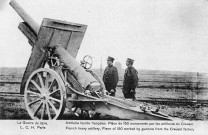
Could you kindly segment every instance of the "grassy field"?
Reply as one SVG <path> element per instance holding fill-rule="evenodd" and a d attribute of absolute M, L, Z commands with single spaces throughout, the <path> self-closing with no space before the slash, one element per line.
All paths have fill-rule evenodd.
<path fill-rule="evenodd" d="M 204 73 L 175 72 L 165 71 L 143 70 L 138 70 L 139 80 L 138 88 L 136 90 L 136 97 L 139 99 L 152 97 L 155 98 L 170 98 L 191 99 L 208 99 L 208 92 L 207 87 L 208 79 L 208 75 Z M 174 105 L 154 104 L 155 103 L 150 104 L 144 103 L 144 104 L 155 107 L 156 106 L 161 106 L 161 111 L 171 116 L 191 120 L 208 120 L 208 107 L 206 106 Z M 30 119 L 25 109 L 23 99 L 18 97 L 0 97 L 0 119 Z M 0 92 L 19 92 L 20 84 L 7 84 L 1 83 L 5 81 L 12 82 L 16 81 L 21 82 L 22 76 L 23 76 L 24 68 L 0 68 L 0 88 Z M 63 119 L 78 119 L 72 115 L 66 110 L 65 115 L 64 113 Z M 121 87 L 117 87 L 116 97 L 123 98 L 122 90 Z M 123 72 L 125 71 L 119 71 L 119 86 L 122 86 Z M 102 116 L 101 119 L 118 119 L 107 116 Z M 98 73 L 99 73 L 99 70 L 93 70 Z"/>
<path fill-rule="evenodd" d="M 172 105 L 162 104 L 147 103 L 143 102 L 141 103 L 148 107 L 155 108 L 158 106 L 160 106 L 160 111 L 170 116 L 179 118 L 185 120 L 194 120 L 207 121 L 208 119 L 208 106 L 198 106 L 182 105 L 170 104 Z M 19 97 L 15 96 L 11 97 L 12 96 L 0 96 L 0 119 L 30 119 L 30 117 L 27 112 L 24 105 L 24 101 L 23 97 Z M 64 114 L 61 119 L 67 120 L 74 119 L 72 120 L 81 119 L 89 119 L 86 117 L 77 117 L 72 113 L 70 112 L 68 108 L 66 108 Z M 102 115 L 98 118 L 93 119 L 96 120 L 98 119 L 101 120 L 119 120 L 119 118 L 106 115 Z M 123 98 L 120 87 L 117 90 L 116 96 L 120 98 Z M 137 95 L 141 94 L 141 90 L 140 92 L 137 88 Z"/>

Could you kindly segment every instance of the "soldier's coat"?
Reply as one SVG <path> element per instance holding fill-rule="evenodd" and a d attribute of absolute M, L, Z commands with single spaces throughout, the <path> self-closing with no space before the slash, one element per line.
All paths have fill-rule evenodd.
<path fill-rule="evenodd" d="M 123 93 L 125 98 L 135 98 L 135 90 L 138 84 L 138 73 L 134 67 L 128 67 L 125 71 L 123 85 Z M 132 90 L 134 92 L 129 92 Z"/>
<path fill-rule="evenodd" d="M 116 67 L 112 65 L 111 66 L 107 66 L 105 69 L 103 77 L 103 81 L 105 85 L 107 91 L 110 92 L 111 89 L 116 90 L 116 88 L 118 81 L 118 72 Z"/>

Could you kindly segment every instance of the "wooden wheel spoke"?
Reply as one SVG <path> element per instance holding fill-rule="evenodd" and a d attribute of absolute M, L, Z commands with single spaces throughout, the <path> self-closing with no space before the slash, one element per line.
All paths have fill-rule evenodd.
<path fill-rule="evenodd" d="M 50 120 L 54 119 L 58 119 L 64 112 L 65 107 L 66 103 L 65 101 L 66 93 L 65 94 L 66 89 L 64 83 L 64 82 L 59 74 L 55 71 L 51 69 L 45 68 L 42 68 L 35 70 L 29 77 L 25 86 L 24 101 L 25 99 L 25 106 L 29 114 L 32 119 L 42 119 L 42 120 L 46 119 Z M 54 63 L 52 64 L 59 64 L 59 61 L 53 61 Z M 66 75 L 65 77 L 64 75 L 65 79 L 67 79 Z M 66 72 L 65 75 L 67 74 Z"/>
<path fill-rule="evenodd" d="M 46 103 L 43 103 L 43 109 L 41 114 L 41 118 L 42 120 L 44 115 Z"/>
<path fill-rule="evenodd" d="M 67 71 L 64 71 L 64 78 L 66 82 L 67 80 Z"/>
<path fill-rule="evenodd" d="M 58 112 L 54 105 L 53 106 L 53 102 L 52 104 L 50 100 L 48 100 L 49 105 L 51 106 L 54 111 L 55 111 L 55 112 L 57 116 Z"/>
<path fill-rule="evenodd" d="M 30 90 L 28 90 L 25 92 L 36 95 L 41 96 L 41 94 Z"/>
<path fill-rule="evenodd" d="M 42 100 L 40 99 L 42 98 L 39 98 L 35 100 L 27 104 L 29 105 L 27 106 L 31 106 L 31 105 L 36 103 Z"/>
<path fill-rule="evenodd" d="M 61 100 L 51 97 L 48 98 L 50 99 L 57 102 L 61 103 Z"/>
<path fill-rule="evenodd" d="M 43 103 L 44 102 L 41 102 L 36 110 L 33 115 L 34 116 L 36 116 L 41 107 L 42 107 Z"/>
<path fill-rule="evenodd" d="M 54 91 L 49 94 L 49 96 L 61 90 L 59 89 L 58 89 Z"/>
<path fill-rule="evenodd" d="M 46 89 L 48 89 L 49 77 L 49 75 L 46 75 L 45 86 Z"/>
<path fill-rule="evenodd" d="M 51 113 L 50 112 L 48 103 L 46 103 L 46 107 L 49 120 L 51 120 Z"/>
<path fill-rule="evenodd" d="M 33 84 L 39 91 L 41 94 L 41 89 L 38 85 L 34 80 L 31 80 L 31 81 Z"/>
<path fill-rule="evenodd" d="M 55 79 L 53 79 L 49 87 L 48 88 L 49 91 L 53 85 L 55 81 Z"/>
<path fill-rule="evenodd" d="M 50 86 L 47 85 L 49 84 L 47 83 L 52 82 L 50 85 L 53 83 L 54 79 L 55 78 L 51 77 L 51 74 L 48 74 L 46 78 L 45 85 L 45 87 L 47 90 Z M 52 80 L 52 81 L 51 82 L 51 80 Z"/>
<path fill-rule="evenodd" d="M 44 88 L 43 80 L 40 74 L 41 73 L 37 73 L 41 86 L 41 88 Z"/>

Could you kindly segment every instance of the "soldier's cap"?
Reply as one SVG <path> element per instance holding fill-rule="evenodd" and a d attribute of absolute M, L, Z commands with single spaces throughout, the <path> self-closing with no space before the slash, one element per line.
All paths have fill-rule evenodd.
<path fill-rule="evenodd" d="M 114 59 L 115 58 L 108 56 L 108 60 L 107 58 L 108 61 L 112 61 L 113 63 Z"/>
<path fill-rule="evenodd" d="M 134 63 L 134 60 L 129 58 L 127 58 L 127 62 L 128 61 L 132 63 Z"/>

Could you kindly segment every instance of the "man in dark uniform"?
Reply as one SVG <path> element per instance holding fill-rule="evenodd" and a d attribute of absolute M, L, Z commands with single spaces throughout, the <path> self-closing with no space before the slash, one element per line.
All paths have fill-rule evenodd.
<path fill-rule="evenodd" d="M 106 89 L 110 94 L 110 96 L 115 96 L 116 88 L 118 81 L 118 72 L 116 67 L 114 66 L 113 65 L 114 58 L 113 58 L 109 56 L 107 60 L 107 65 L 108 65 L 105 69 L 103 77 L 103 81 L 105 85 Z"/>
<path fill-rule="evenodd" d="M 129 98 L 135 100 L 135 90 L 138 84 L 138 73 L 134 67 L 132 66 L 134 62 L 134 60 L 129 58 L 128 57 L 126 63 L 127 69 L 125 71 L 123 85 L 123 94 L 125 98 Z"/>

